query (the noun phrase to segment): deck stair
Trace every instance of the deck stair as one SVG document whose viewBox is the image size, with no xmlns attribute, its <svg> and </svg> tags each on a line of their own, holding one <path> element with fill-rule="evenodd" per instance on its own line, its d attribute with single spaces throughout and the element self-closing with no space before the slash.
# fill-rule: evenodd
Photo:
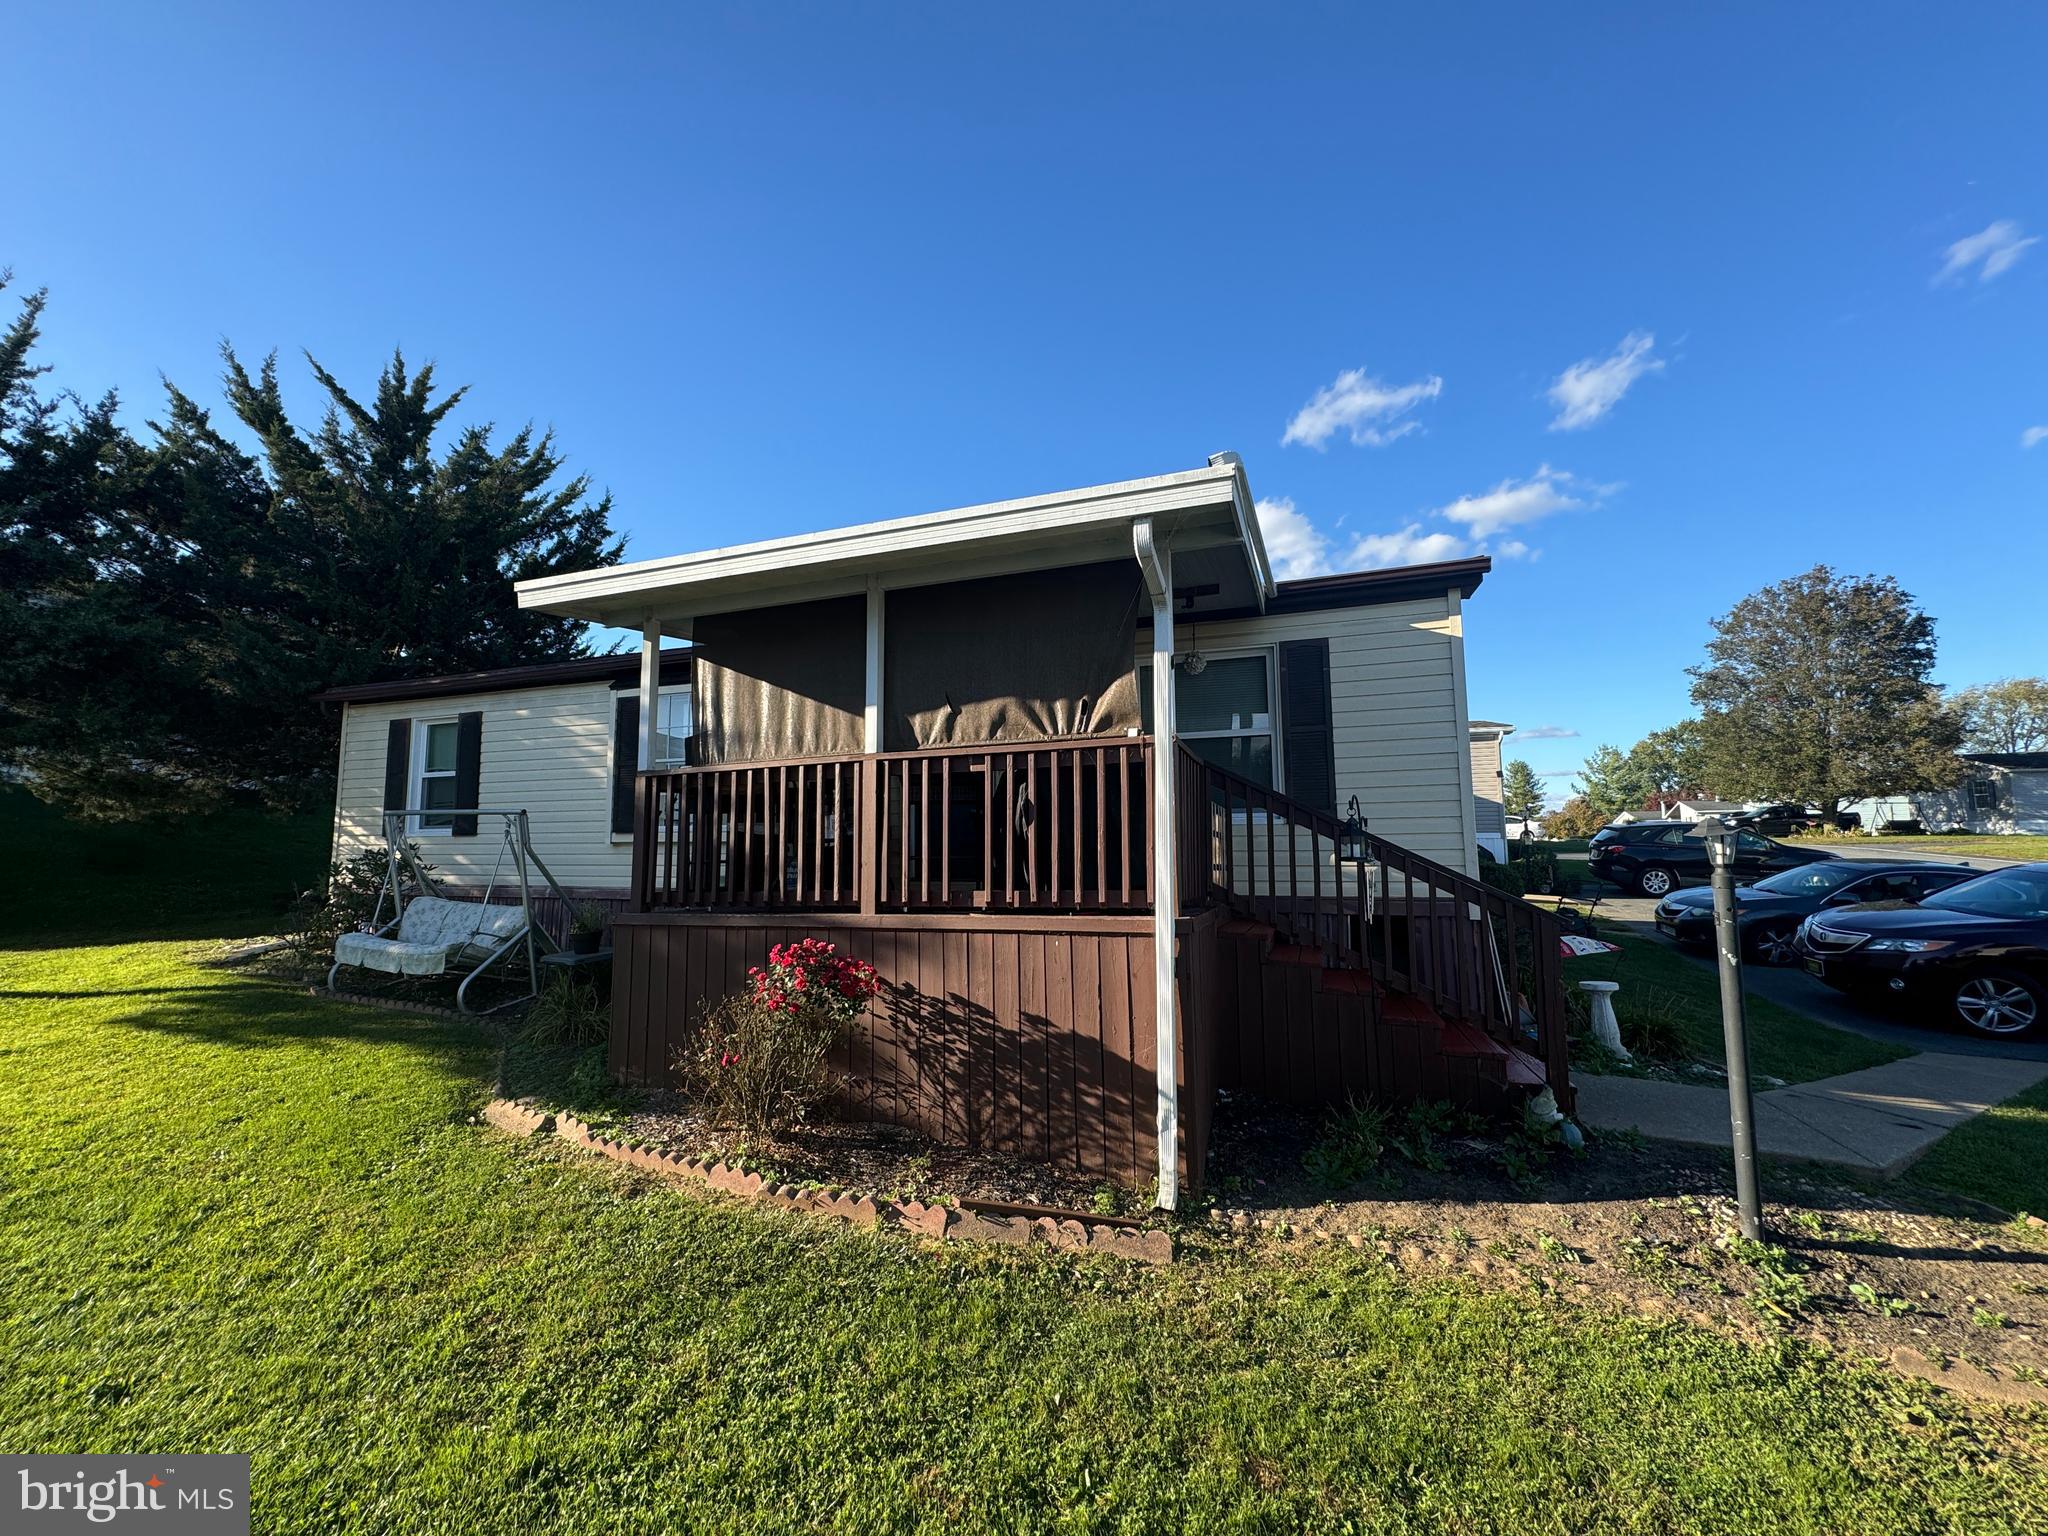
<svg viewBox="0 0 2048 1536">
<path fill-rule="evenodd" d="M 1570 1108 L 1557 925 L 1553 914 L 1230 773 L 1208 766 L 1207 899 L 1230 909 L 1221 931 L 1218 1085 L 1289 1104 L 1339 1104 L 1357 1097 L 1393 1103 L 1442 1098 L 1490 1112 L 1507 1109 L 1546 1085 Z"/>
</svg>

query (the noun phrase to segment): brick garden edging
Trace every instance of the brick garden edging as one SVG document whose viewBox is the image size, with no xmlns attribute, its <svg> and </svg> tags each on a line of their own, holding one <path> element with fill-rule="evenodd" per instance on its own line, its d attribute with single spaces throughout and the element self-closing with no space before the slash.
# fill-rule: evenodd
<svg viewBox="0 0 2048 1536">
<path fill-rule="evenodd" d="M 964 1202 L 958 1207 L 912 1201 L 878 1201 L 871 1196 L 769 1183 L 761 1176 L 724 1163 L 612 1140 L 568 1112 L 548 1112 L 510 1100 L 494 1099 L 481 1112 L 485 1123 L 518 1137 L 551 1133 L 616 1162 L 653 1173 L 690 1179 L 748 1200 L 865 1225 L 885 1222 L 936 1240 L 993 1242 L 1019 1246 L 1041 1244 L 1060 1251 L 1100 1253 L 1135 1262 L 1162 1265 L 1174 1262 L 1172 1234 L 1126 1221 L 1107 1221 L 1080 1213 Z"/>
</svg>

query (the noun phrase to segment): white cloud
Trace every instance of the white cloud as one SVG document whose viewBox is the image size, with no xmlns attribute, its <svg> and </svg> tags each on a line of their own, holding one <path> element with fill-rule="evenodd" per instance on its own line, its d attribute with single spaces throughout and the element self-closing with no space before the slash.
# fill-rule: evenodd
<svg viewBox="0 0 2048 1536">
<path fill-rule="evenodd" d="M 2021 435 L 2020 444 L 2023 449 L 2031 449 L 2048 438 L 2048 425 L 2038 425 L 2025 429 Z"/>
<path fill-rule="evenodd" d="M 1355 445 L 1382 446 L 1421 428 L 1416 420 L 1399 420 L 1420 403 L 1440 396 L 1443 380 L 1436 376 L 1396 387 L 1372 378 L 1362 368 L 1342 371 L 1333 383 L 1324 387 L 1289 421 L 1281 441 L 1282 446 L 1298 443 L 1320 449 L 1340 430 L 1346 431 Z"/>
<path fill-rule="evenodd" d="M 1329 539 L 1297 510 L 1292 498 L 1259 499 L 1256 505 L 1262 536 L 1277 580 L 1292 580 L 1327 574 L 1329 570 Z"/>
<path fill-rule="evenodd" d="M 1531 740 L 1576 739 L 1580 734 L 1577 730 L 1557 725 L 1547 724 L 1530 728 L 1517 730 L 1514 734 L 1518 741 Z"/>
<path fill-rule="evenodd" d="M 1353 544 L 1347 557 L 1347 569 L 1366 570 L 1406 565 L 1431 563 L 1455 559 L 1466 553 L 1467 546 L 1463 538 L 1444 532 L 1423 533 L 1420 523 L 1411 523 L 1398 532 L 1360 536 Z"/>
<path fill-rule="evenodd" d="M 1505 479 L 1484 493 L 1464 496 L 1434 511 L 1431 515 L 1462 525 L 1468 537 L 1482 541 L 1506 529 L 1530 524 L 1562 511 L 1592 507 L 1618 487 L 1596 485 L 1545 465 L 1525 480 Z M 1502 553 L 1521 553 L 1522 549 L 1510 551 L 1503 547 Z"/>
<path fill-rule="evenodd" d="M 1571 365 L 1553 382 L 1546 393 L 1559 412 L 1550 424 L 1550 430 L 1578 430 L 1595 424 L 1613 408 L 1641 376 L 1664 369 L 1664 360 L 1651 357 L 1655 342 L 1653 333 L 1637 331 L 1626 336 L 1611 355 L 1603 359 L 1587 358 Z"/>
<path fill-rule="evenodd" d="M 1997 220 L 1982 231 L 1954 242 L 1944 252 L 1944 264 L 1931 281 L 1936 286 L 1961 283 L 1972 267 L 1977 267 L 1977 282 L 1989 282 L 2011 268 L 2026 249 L 2039 242 L 2039 237 L 2021 238 L 2021 227 L 2013 220 Z"/>
</svg>

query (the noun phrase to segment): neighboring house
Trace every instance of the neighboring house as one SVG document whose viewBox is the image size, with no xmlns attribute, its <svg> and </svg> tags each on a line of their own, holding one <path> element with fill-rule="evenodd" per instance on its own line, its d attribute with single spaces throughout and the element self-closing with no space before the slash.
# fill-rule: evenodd
<svg viewBox="0 0 2048 1536">
<path fill-rule="evenodd" d="M 1877 831 L 1890 821 L 1917 820 L 1930 833 L 1959 827 L 1980 834 L 2048 834 L 2048 752 L 2016 753 L 1962 753 L 1967 770 L 1964 780 L 1952 790 L 1893 795 L 1853 802 L 1847 809 L 1861 815 L 1864 829 Z"/>
<path fill-rule="evenodd" d="M 1506 860 L 1509 838 L 1504 803 L 1503 741 L 1515 728 L 1512 724 L 1474 719 L 1469 726 L 1469 750 L 1474 799 L 1477 846 L 1498 860 Z"/>
<path fill-rule="evenodd" d="M 1666 808 L 1665 819 L 1673 819 L 1688 823 L 1695 823 L 1709 816 L 1721 816 L 1740 812 L 1747 808 L 1745 805 L 1714 799 L 1675 800 Z"/>
<path fill-rule="evenodd" d="M 846 1110 L 959 1144 L 1000 1147 L 1135 1181 L 1157 1176 L 1162 1205 L 1202 1178 L 1210 1110 L 1219 1087 L 1305 1105 L 1428 1098 L 1501 1108 L 1546 1081 L 1571 1104 L 1554 918 L 1479 884 L 1463 612 L 1490 567 L 1485 558 L 1288 582 L 1273 580 L 1242 464 L 1228 454 L 1190 471 L 519 583 L 520 606 L 641 632 L 638 684 L 619 660 L 346 690 L 336 850 L 369 845 L 381 810 L 511 801 L 532 811 L 535 847 L 564 885 L 613 893 L 613 1070 L 621 1079 L 664 1080 L 699 1009 L 737 989 L 774 942 L 816 934 L 877 965 L 885 989 L 846 1045 Z M 427 818 L 428 858 L 475 888 L 487 851 Z M 637 713 L 659 670 L 662 711 Z"/>
<path fill-rule="evenodd" d="M 641 662 L 637 653 L 459 675 L 339 687 L 319 697 L 342 708 L 333 847 L 335 862 L 383 846 L 383 811 L 435 806 L 524 808 L 530 813 L 534 850 L 571 895 L 623 903 L 630 884 Z M 481 890 L 498 861 L 497 831 L 454 824 L 453 817 L 413 817 L 407 829 L 439 876 L 455 887 Z M 656 755 L 660 766 L 680 766 L 691 729 L 688 650 L 664 653 Z"/>
</svg>

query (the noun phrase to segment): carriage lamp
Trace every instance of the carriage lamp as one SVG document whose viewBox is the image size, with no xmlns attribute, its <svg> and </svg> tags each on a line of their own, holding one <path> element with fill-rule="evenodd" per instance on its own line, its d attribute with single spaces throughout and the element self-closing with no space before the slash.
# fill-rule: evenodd
<svg viewBox="0 0 2048 1536">
<path fill-rule="evenodd" d="M 1367 859 L 1366 842 L 1366 826 L 1358 799 L 1355 795 L 1350 798 L 1347 808 L 1347 815 L 1340 843 L 1339 856 L 1343 860 L 1363 863 Z"/>
<path fill-rule="evenodd" d="M 1741 1235 L 1760 1242 L 1762 1231 L 1754 1132 L 1754 1103 L 1750 1086 L 1740 940 L 1736 914 L 1734 869 L 1738 835 L 1735 827 L 1710 814 L 1697 823 L 1692 832 L 1704 842 L 1710 863 L 1737 1198 Z"/>
</svg>

